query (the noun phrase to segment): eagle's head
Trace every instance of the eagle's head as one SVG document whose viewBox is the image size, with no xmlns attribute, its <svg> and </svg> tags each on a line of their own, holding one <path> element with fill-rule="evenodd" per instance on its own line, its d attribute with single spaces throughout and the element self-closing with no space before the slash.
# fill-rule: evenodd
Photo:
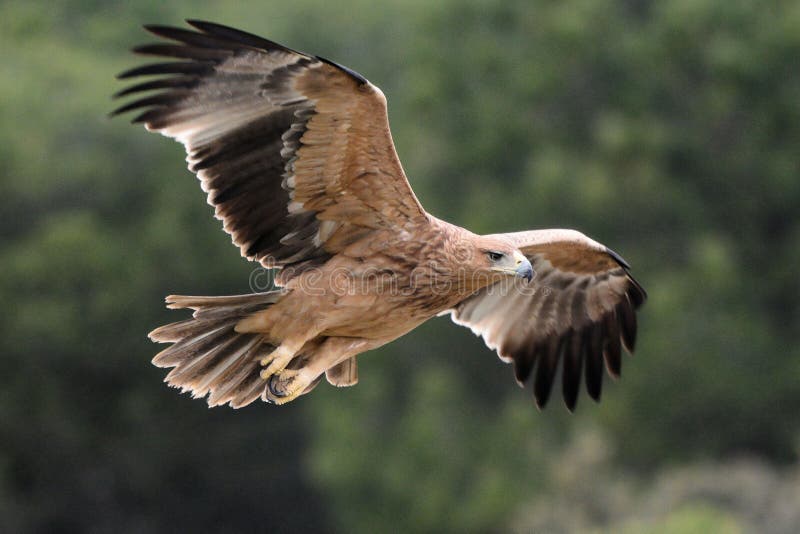
<svg viewBox="0 0 800 534">
<path fill-rule="evenodd" d="M 508 277 L 516 277 L 529 283 L 534 275 L 532 266 L 527 257 L 517 248 L 506 240 L 498 237 L 488 236 L 479 236 L 473 243 L 470 257 L 467 261 L 476 278 L 476 284 L 470 284 L 478 288 L 485 286 Z"/>
</svg>

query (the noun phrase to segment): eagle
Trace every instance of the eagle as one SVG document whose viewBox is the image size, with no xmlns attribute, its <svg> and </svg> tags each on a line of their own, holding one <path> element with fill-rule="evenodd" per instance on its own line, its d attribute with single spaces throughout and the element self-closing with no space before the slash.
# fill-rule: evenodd
<svg viewBox="0 0 800 534">
<path fill-rule="evenodd" d="M 171 344 L 152 359 L 155 366 L 171 368 L 164 381 L 214 406 L 243 407 L 258 399 L 281 405 L 311 391 L 324 378 L 334 386 L 352 386 L 358 382 L 358 356 L 398 338 L 434 316 L 449 314 L 455 323 L 468 327 L 513 368 L 516 381 L 523 387 L 530 382 L 536 405 L 543 409 L 560 375 L 564 403 L 574 411 L 582 381 L 591 399 L 600 400 L 604 369 L 614 378 L 620 375 L 622 347 L 633 353 L 637 328 L 636 312 L 647 296 L 621 256 L 576 230 L 548 229 L 481 236 L 428 214 L 411 189 L 394 147 L 388 121 L 386 98 L 380 89 L 353 70 L 325 58 L 301 52 L 249 33 L 207 21 L 187 20 L 192 29 L 146 24 L 145 29 L 163 40 L 134 48 L 133 52 L 163 59 L 118 74 L 119 79 L 148 77 L 113 96 L 139 95 L 111 115 L 138 109 L 133 121 L 184 144 L 190 170 L 196 174 L 216 215 L 244 257 L 274 271 L 274 290 L 235 296 L 167 296 L 168 308 L 194 310 L 191 318 L 156 328 L 148 335 L 153 341 Z"/>
</svg>

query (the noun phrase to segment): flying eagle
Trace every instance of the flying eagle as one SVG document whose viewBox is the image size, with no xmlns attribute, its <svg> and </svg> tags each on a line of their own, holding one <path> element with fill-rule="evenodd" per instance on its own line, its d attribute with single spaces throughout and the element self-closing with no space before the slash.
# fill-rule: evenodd
<svg viewBox="0 0 800 534">
<path fill-rule="evenodd" d="M 170 59 L 125 71 L 118 78 L 158 76 L 114 95 L 148 94 L 112 112 L 141 111 L 132 121 L 183 143 L 190 169 L 198 176 L 218 219 L 244 257 L 276 271 L 276 291 L 235 296 L 167 296 L 168 308 L 193 308 L 193 318 L 159 327 L 149 334 L 153 341 L 172 344 L 153 358 L 155 366 L 172 368 L 164 381 L 207 400 L 209 405 L 246 406 L 258 398 L 280 405 L 312 390 L 324 377 L 335 386 L 352 386 L 358 381 L 357 356 L 398 338 L 434 316 L 449 313 L 456 323 L 471 328 L 503 361 L 513 363 L 516 380 L 523 387 L 530 379 L 537 407 L 545 406 L 560 367 L 564 402 L 573 410 L 583 376 L 589 396 L 599 401 L 604 366 L 613 378 L 620 374 L 622 345 L 632 353 L 636 334 L 636 310 L 647 297 L 620 255 L 574 230 L 540 230 L 480 236 L 426 213 L 412 190 L 393 146 L 383 92 L 355 71 L 324 58 L 300 52 L 254 35 L 213 23 L 189 20 L 193 30 L 153 25 L 144 28 L 168 41 L 134 48 L 136 53 Z"/>
</svg>

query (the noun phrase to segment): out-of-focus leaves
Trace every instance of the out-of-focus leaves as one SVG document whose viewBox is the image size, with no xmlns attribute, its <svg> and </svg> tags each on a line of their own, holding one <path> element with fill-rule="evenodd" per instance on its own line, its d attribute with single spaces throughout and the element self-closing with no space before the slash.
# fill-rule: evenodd
<svg viewBox="0 0 800 534">
<path fill-rule="evenodd" d="M 615 464 L 608 439 L 600 432 L 590 427 L 578 431 L 564 449 L 551 455 L 550 467 L 544 478 L 548 481 L 548 491 L 530 503 L 521 505 L 510 523 L 512 532 L 647 532 L 670 533 L 719 532 L 735 533 L 752 531 L 779 534 L 792 532 L 800 520 L 800 511 L 796 505 L 800 492 L 800 466 L 796 464 L 776 469 L 752 457 L 729 458 L 723 461 L 704 460 L 679 467 L 662 468 L 645 474 L 634 473 Z"/>
</svg>

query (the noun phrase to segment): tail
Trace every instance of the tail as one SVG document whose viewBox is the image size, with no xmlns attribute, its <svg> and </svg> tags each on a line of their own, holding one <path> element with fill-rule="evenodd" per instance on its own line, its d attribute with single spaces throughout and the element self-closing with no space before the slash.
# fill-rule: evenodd
<svg viewBox="0 0 800 534">
<path fill-rule="evenodd" d="M 235 332 L 234 327 L 240 320 L 277 302 L 283 294 L 280 290 L 271 292 L 232 296 L 206 297 L 172 295 L 165 299 L 171 309 L 190 308 L 194 310 L 193 318 L 159 327 L 148 334 L 152 341 L 172 343 L 170 347 L 162 351 L 153 358 L 152 363 L 159 367 L 173 367 L 164 380 L 171 386 L 192 392 L 194 398 L 200 398 L 209 394 L 208 403 L 212 407 L 228 403 L 235 409 L 251 403 L 261 395 L 265 387 L 265 382 L 260 376 L 260 359 L 270 353 L 275 348 L 259 334 Z"/>
</svg>

